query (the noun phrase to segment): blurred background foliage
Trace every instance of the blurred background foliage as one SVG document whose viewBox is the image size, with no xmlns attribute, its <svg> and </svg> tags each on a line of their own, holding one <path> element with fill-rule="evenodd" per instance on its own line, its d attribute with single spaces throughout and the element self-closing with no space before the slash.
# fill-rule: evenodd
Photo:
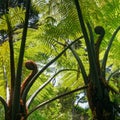
<svg viewBox="0 0 120 120">
<path fill-rule="evenodd" d="M 73 0 L 32 0 L 31 12 L 30 17 L 29 23 L 29 27 L 25 52 L 25 56 L 24 61 L 29 60 L 35 61 L 40 69 L 53 58 L 64 49 L 66 45 L 76 39 L 82 35 L 77 14 Z M 57 76 L 38 94 L 33 103 L 30 109 L 33 108 L 40 103 L 64 92 L 69 91 L 84 85 L 82 76 L 77 63 L 70 50 L 67 50 L 65 54 L 60 58 L 43 73 L 36 81 L 29 93 L 30 96 L 33 92 L 49 79 L 57 72 L 62 69 L 72 69 L 69 71 L 63 71 Z M 101 61 L 107 45 L 113 33 L 119 25 L 120 17 L 120 0 L 86 0 L 82 1 L 80 0 L 81 5 L 83 14 L 85 21 L 90 23 L 94 32 L 95 26 L 103 26 L 106 32 L 104 39 L 102 42 L 100 50 L 100 55 Z M 87 102 L 85 96 L 81 97 L 79 96 L 85 92 L 81 91 L 67 96 L 49 104 L 35 112 L 27 119 L 30 120 L 79 120 L 90 120 L 90 113 L 87 103 L 84 109 L 83 104 Z M 10 77 L 9 68 L 9 54 L 8 35 L 7 26 L 4 14 L 5 7 L 3 8 L 2 4 L 0 4 L 0 95 L 7 99 L 6 91 L 9 86 Z M 8 17 L 10 19 L 13 31 L 13 38 L 15 54 L 16 63 L 18 58 L 20 44 L 24 20 L 25 4 L 25 0 L 10 0 L 9 7 L 8 6 L 9 12 Z M 120 34 L 118 34 L 114 40 L 112 48 L 110 52 L 106 70 L 108 76 L 116 69 L 120 69 Z M 89 67 L 87 54 L 84 39 L 81 39 L 76 43 L 72 46 L 76 51 L 81 58 L 85 66 L 87 73 Z M 120 92 L 120 70 L 110 79 L 109 84 L 112 86 L 118 91 Z M 115 95 L 111 94 L 111 101 L 116 101 L 116 103 L 120 105 L 120 95 Z M 30 73 L 24 66 L 23 71 L 23 80 Z M 0 113 L 5 112 L 0 103 Z M 116 114 L 116 120 L 119 120 L 120 116 L 115 110 Z M 2 120 L 4 114 L 0 114 L 0 119 Z M 96 40 L 98 36 L 94 34 Z M 0 3 L 2 3 L 3 0 L 0 0 Z"/>
</svg>

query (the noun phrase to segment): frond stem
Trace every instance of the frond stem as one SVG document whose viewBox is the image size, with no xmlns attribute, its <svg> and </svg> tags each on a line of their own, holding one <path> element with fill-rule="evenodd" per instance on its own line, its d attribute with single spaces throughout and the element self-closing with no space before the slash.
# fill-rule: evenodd
<svg viewBox="0 0 120 120">
<path fill-rule="evenodd" d="M 80 87 L 78 88 L 68 92 L 64 93 L 53 98 L 42 103 L 37 106 L 32 110 L 29 112 L 25 118 L 26 120 L 27 118 L 27 117 L 35 111 L 44 106 L 47 104 L 48 104 L 56 100 L 61 98 L 62 97 L 69 95 L 73 93 L 87 88 L 89 86 L 86 85 L 82 87 Z"/>
<path fill-rule="evenodd" d="M 56 73 L 42 85 L 37 89 L 29 99 L 26 104 L 28 108 L 29 108 L 29 107 L 31 103 L 40 91 L 50 83 L 59 73 L 66 71 L 78 71 L 75 69 L 63 69 L 61 70 L 60 70 Z"/>
<path fill-rule="evenodd" d="M 84 37 L 82 36 L 80 37 L 75 40 L 70 44 L 66 47 L 65 48 L 62 52 L 61 52 L 53 59 L 42 68 L 32 79 L 26 87 L 26 89 L 24 90 L 22 98 L 23 98 L 23 101 L 26 101 L 26 98 L 27 94 L 29 91 L 31 87 L 35 81 L 39 76 L 40 75 L 52 64 L 59 58 L 63 55 L 66 50 L 69 49 L 70 46 L 74 44 L 74 43 L 80 39 L 81 39 Z"/>
</svg>

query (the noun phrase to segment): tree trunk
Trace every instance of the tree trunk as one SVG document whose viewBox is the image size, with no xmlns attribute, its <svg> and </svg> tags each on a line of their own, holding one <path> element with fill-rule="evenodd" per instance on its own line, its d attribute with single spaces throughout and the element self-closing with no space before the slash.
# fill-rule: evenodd
<svg viewBox="0 0 120 120">
<path fill-rule="evenodd" d="M 97 95 L 98 97 L 97 93 L 97 89 L 90 81 L 89 86 L 87 89 L 87 95 L 90 108 L 92 112 L 93 118 L 93 120 L 115 120 L 114 112 L 114 108 L 112 102 L 110 100 L 109 96 L 109 92 L 105 85 L 103 84 L 101 84 L 102 88 L 103 98 L 99 99 L 98 99 Z"/>
</svg>

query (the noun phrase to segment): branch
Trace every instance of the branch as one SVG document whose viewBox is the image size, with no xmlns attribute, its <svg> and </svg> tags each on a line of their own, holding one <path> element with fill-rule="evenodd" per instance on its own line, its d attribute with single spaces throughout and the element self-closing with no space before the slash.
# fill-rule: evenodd
<svg viewBox="0 0 120 120">
<path fill-rule="evenodd" d="M 97 88 L 98 90 L 98 94 L 97 95 L 99 99 L 102 99 L 103 97 L 102 89 L 100 83 L 98 75 L 97 68 L 95 60 L 95 55 L 93 51 L 93 49 L 91 43 L 92 41 L 89 40 L 89 38 L 86 27 L 85 28 L 85 23 L 84 22 L 82 13 L 81 9 L 81 5 L 80 7 L 78 0 L 74 0 L 78 15 L 79 20 L 81 27 L 85 40 L 86 45 L 88 53 L 88 57 L 90 66 L 90 73 L 91 79 L 93 83 Z M 90 28 L 89 25 L 88 27 Z M 92 37 L 91 35 L 90 37 Z"/>
<path fill-rule="evenodd" d="M 31 103 L 40 91 L 50 83 L 59 73 L 66 71 L 78 71 L 74 69 L 64 69 L 62 70 L 61 70 L 56 73 L 48 80 L 36 90 L 33 94 L 29 99 L 26 104 L 27 107 L 29 107 Z"/>
<path fill-rule="evenodd" d="M 65 49 L 61 52 L 53 59 L 42 68 L 32 79 L 29 83 L 29 85 L 27 85 L 25 91 L 24 89 L 23 96 L 22 97 L 25 102 L 27 94 L 28 93 L 31 87 L 35 81 L 39 76 L 40 75 L 52 64 L 59 58 L 63 55 L 66 50 L 69 49 L 70 46 L 74 44 L 74 43 L 80 39 L 81 39 L 84 37 L 82 36 L 78 38 L 72 42 L 72 43 L 65 47 Z"/>
<path fill-rule="evenodd" d="M 53 98 L 42 103 L 37 106 L 32 110 L 29 112 L 25 118 L 26 120 L 27 118 L 27 117 L 35 111 L 44 106 L 47 104 L 48 104 L 56 100 L 61 98 L 62 97 L 66 96 L 73 93 L 84 89 L 88 87 L 87 84 L 86 86 L 80 87 L 69 92 L 65 93 L 64 93 Z"/>
<path fill-rule="evenodd" d="M 70 49 L 72 52 L 74 56 L 78 63 L 79 67 L 81 70 L 82 75 L 84 80 L 85 85 L 89 84 L 88 83 L 88 78 L 83 64 L 80 58 L 76 52 L 71 46 Z"/>
<path fill-rule="evenodd" d="M 23 28 L 22 38 L 19 57 L 18 63 L 17 72 L 15 83 L 14 94 L 13 101 L 12 116 L 12 120 L 15 120 L 18 112 L 19 110 L 19 106 L 20 102 L 19 104 L 20 100 L 20 87 L 21 83 L 22 69 L 23 59 L 25 50 L 25 46 L 27 34 L 28 23 L 29 17 L 29 12 L 30 8 L 31 0 L 27 0 L 25 17 L 24 30 Z"/>
<path fill-rule="evenodd" d="M 7 22 L 8 32 L 9 43 L 10 55 L 10 70 L 11 76 L 11 80 L 10 84 L 11 82 L 10 96 L 10 100 L 9 103 L 11 107 L 13 94 L 14 89 L 15 75 L 15 68 L 14 55 L 13 41 L 13 36 L 11 22 L 9 17 L 8 14 L 5 14 L 6 22 Z"/>
<path fill-rule="evenodd" d="M 105 72 L 107 60 L 110 49 L 112 45 L 114 39 L 120 29 L 120 25 L 113 34 L 110 40 L 107 48 L 105 52 L 102 64 L 102 69 L 101 67 L 102 71 L 102 75 L 105 79 L 105 75 L 106 71 Z"/>
</svg>

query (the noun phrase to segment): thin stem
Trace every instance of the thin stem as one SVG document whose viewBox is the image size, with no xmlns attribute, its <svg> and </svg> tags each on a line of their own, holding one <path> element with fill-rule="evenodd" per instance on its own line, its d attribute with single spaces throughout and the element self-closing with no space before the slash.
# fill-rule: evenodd
<svg viewBox="0 0 120 120">
<path fill-rule="evenodd" d="M 42 103 L 37 106 L 32 110 L 29 112 L 25 118 L 26 120 L 27 118 L 27 117 L 35 111 L 44 106 L 47 104 L 48 104 L 56 100 L 61 98 L 62 97 L 69 95 L 73 93 L 87 88 L 89 86 L 85 85 L 87 86 L 80 87 L 69 92 L 64 93 L 53 98 Z"/>
<path fill-rule="evenodd" d="M 13 103 L 12 114 L 12 120 L 16 120 L 17 113 L 19 112 L 20 98 L 20 87 L 21 83 L 22 69 L 23 59 L 25 50 L 25 46 L 27 33 L 28 24 L 29 14 L 31 0 L 27 0 L 26 12 L 25 17 L 24 30 L 23 28 L 22 39 L 21 44 L 19 57 L 17 71 L 16 79 L 15 83 L 15 87 L 14 90 L 15 88 L 14 93 Z"/>
<path fill-rule="evenodd" d="M 97 95 L 99 99 L 102 99 L 103 97 L 102 90 L 99 79 L 98 75 L 97 68 L 95 60 L 95 54 L 94 54 L 92 46 L 94 45 L 91 46 L 91 43 L 89 39 L 87 31 L 85 25 L 82 14 L 81 8 L 79 4 L 78 0 L 73 0 L 75 1 L 75 5 L 77 10 L 78 15 L 81 27 L 85 40 L 86 46 L 87 46 L 88 56 L 90 67 L 90 74 L 91 78 L 90 79 L 93 83 L 95 87 L 96 85 L 98 92 L 98 94 Z"/>
<path fill-rule="evenodd" d="M 80 58 L 76 52 L 71 46 L 70 49 L 72 52 L 74 56 L 78 63 L 79 67 L 81 70 L 82 75 L 84 80 L 85 85 L 87 85 L 89 81 L 88 82 L 88 78 L 83 64 Z"/>
<path fill-rule="evenodd" d="M 31 103 L 40 91 L 48 85 L 59 73 L 66 71 L 78 71 L 75 69 L 62 69 L 64 70 L 60 70 L 56 73 L 42 85 L 39 87 L 29 99 L 27 102 L 27 107 L 29 107 Z"/>
<path fill-rule="evenodd" d="M 65 48 L 62 52 L 61 52 L 53 59 L 40 70 L 32 79 L 29 84 L 30 85 L 27 85 L 25 90 L 24 90 L 22 98 L 23 98 L 23 101 L 26 101 L 26 98 L 27 94 L 29 91 L 31 87 L 35 81 L 39 76 L 40 75 L 52 64 L 59 58 L 63 55 L 66 50 L 69 49 L 70 46 L 74 44 L 74 43 L 80 39 L 84 38 L 83 37 L 82 35 L 80 38 L 78 38 L 75 40 L 70 44 L 66 47 Z"/>
<path fill-rule="evenodd" d="M 113 41 L 117 34 L 120 29 L 120 25 L 113 34 L 110 40 L 107 48 L 105 52 L 102 64 L 102 75 L 105 79 L 105 75 L 106 71 L 105 72 L 107 60 L 109 52 L 111 48 Z"/>
<path fill-rule="evenodd" d="M 10 67 L 11 79 L 11 83 L 10 81 L 11 85 L 10 88 L 11 86 L 10 91 L 10 100 L 9 104 L 11 107 L 13 94 L 14 89 L 15 75 L 15 68 L 14 55 L 13 41 L 12 28 L 10 19 L 8 15 L 9 14 L 5 14 L 6 22 L 7 22 L 8 32 L 9 42 L 10 56 Z"/>
</svg>

